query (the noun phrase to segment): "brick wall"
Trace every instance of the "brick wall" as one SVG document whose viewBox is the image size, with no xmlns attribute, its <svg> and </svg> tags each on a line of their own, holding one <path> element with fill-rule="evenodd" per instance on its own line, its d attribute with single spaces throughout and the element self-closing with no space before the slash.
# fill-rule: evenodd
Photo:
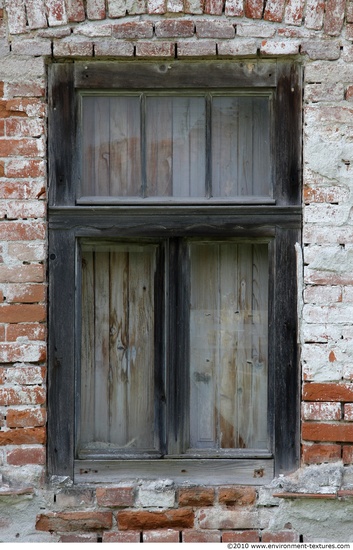
<svg viewBox="0 0 353 550">
<path fill-rule="evenodd" d="M 333 0 L 145 0 L 0 0 L 0 475 L 0 541 L 8 541 L 201 541 L 268 541 L 353 540 L 350 524 L 353 451 L 353 208 L 353 1 Z M 136 481 L 124 486 L 77 487 L 49 486 L 45 483 L 46 401 L 46 191 L 47 187 L 46 170 L 46 65 L 53 57 L 118 59 L 219 58 L 241 59 L 294 57 L 302 62 L 304 69 L 303 197 L 304 211 L 302 262 L 297 269 L 300 292 L 299 318 L 303 381 L 302 424 L 302 469 L 288 478 L 274 480 L 269 487 L 238 487 L 230 485 L 219 487 L 178 487 L 163 481 L 150 485 Z M 326 509 L 325 533 L 316 518 Z"/>
</svg>

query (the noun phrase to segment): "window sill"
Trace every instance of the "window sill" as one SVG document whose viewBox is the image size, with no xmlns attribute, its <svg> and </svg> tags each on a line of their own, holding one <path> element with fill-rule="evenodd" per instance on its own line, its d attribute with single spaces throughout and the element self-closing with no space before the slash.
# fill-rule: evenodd
<svg viewBox="0 0 353 550">
<path fill-rule="evenodd" d="M 274 476 L 274 459 L 185 459 L 181 460 L 173 459 L 165 459 L 161 460 L 91 461 L 75 460 L 74 479 L 75 483 L 115 483 L 132 479 L 172 479 L 175 483 L 190 484 L 201 484 L 216 485 L 227 484 L 264 485 L 270 483 Z"/>
</svg>

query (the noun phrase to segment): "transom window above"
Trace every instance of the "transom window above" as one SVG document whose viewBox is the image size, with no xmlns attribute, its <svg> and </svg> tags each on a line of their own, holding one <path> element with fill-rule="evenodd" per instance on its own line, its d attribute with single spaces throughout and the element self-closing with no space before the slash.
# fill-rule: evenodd
<svg viewBox="0 0 353 550">
<path fill-rule="evenodd" d="M 81 204 L 89 201 L 102 202 L 121 198 L 173 199 L 179 202 L 184 199 L 231 199 L 251 197 L 261 201 L 272 198 L 271 147 L 271 92 L 254 94 L 254 90 L 240 93 L 198 92 L 183 94 L 141 92 L 137 94 L 83 94 L 81 98 L 82 120 L 82 176 L 79 200 Z"/>
</svg>

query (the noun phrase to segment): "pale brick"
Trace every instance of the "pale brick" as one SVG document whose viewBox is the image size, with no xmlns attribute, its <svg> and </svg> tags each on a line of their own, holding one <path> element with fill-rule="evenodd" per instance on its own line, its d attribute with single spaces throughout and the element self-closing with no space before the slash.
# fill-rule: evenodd
<svg viewBox="0 0 353 550">
<path fill-rule="evenodd" d="M 303 20 L 304 7 L 305 3 L 304 0 L 289 0 L 286 4 L 285 9 L 284 22 L 289 25 L 301 25 Z"/>
<path fill-rule="evenodd" d="M 87 15 L 88 19 L 104 19 L 106 15 L 105 10 L 105 0 L 88 0 L 86 1 L 86 5 Z"/>
<path fill-rule="evenodd" d="M 149 14 L 164 14 L 166 11 L 166 0 L 148 0 L 147 3 L 147 9 Z"/>
<path fill-rule="evenodd" d="M 184 8 L 184 5 L 183 0 L 167 0 L 167 12 L 170 13 L 182 13 Z"/>
<path fill-rule="evenodd" d="M 235 34 L 234 26 L 230 23 L 224 21 L 210 20 L 204 20 L 202 21 L 196 21 L 196 35 L 200 38 L 223 38 L 225 39 L 230 38 L 234 38 Z"/>
<path fill-rule="evenodd" d="M 333 36 L 337 36 L 340 34 L 343 24 L 344 16 L 345 14 L 346 0 L 327 0 L 325 8 L 324 31 L 329 35 Z"/>
<path fill-rule="evenodd" d="M 252 56 L 256 55 L 259 46 L 259 42 L 254 39 L 245 39 L 243 40 L 238 40 L 222 42 L 218 43 L 218 56 Z"/>
<path fill-rule="evenodd" d="M 342 302 L 342 291 L 341 287 L 321 286 L 310 286 L 305 289 L 304 294 L 304 299 L 306 303 L 327 304 L 334 302 Z"/>
<path fill-rule="evenodd" d="M 35 261 L 39 262 L 45 260 L 46 254 L 46 247 L 45 243 L 33 241 L 34 242 L 22 243 L 9 243 L 8 248 L 8 257 L 21 261 Z"/>
<path fill-rule="evenodd" d="M 84 4 L 83 0 L 71 0 L 67 3 L 66 7 L 67 11 L 67 17 L 69 22 L 77 22 L 84 21 L 85 19 L 85 13 Z"/>
<path fill-rule="evenodd" d="M 58 41 L 59 40 L 54 41 L 54 55 L 60 56 L 60 55 L 64 56 L 91 57 L 93 53 L 93 42 L 86 40 L 81 40 L 76 37 L 72 38 L 69 38 Z"/>
<path fill-rule="evenodd" d="M 304 14 L 305 18 L 305 26 L 310 29 L 317 30 L 321 29 L 323 25 L 324 14 L 325 6 L 325 0 L 307 0 Z"/>
<path fill-rule="evenodd" d="M 26 0 L 26 11 L 29 29 L 37 29 L 47 27 L 46 8 L 44 0 Z"/>
<path fill-rule="evenodd" d="M 168 42 L 154 42 L 138 42 L 136 45 L 136 57 L 170 57 L 174 58 L 175 54 L 175 47 L 174 43 Z"/>
<path fill-rule="evenodd" d="M 225 7 L 225 15 L 229 17 L 242 17 L 244 14 L 243 1 L 241 0 L 226 0 Z"/>
<path fill-rule="evenodd" d="M 352 422 L 353 420 L 353 404 L 351 403 L 347 403 L 345 404 L 344 405 L 344 420 Z"/>
<path fill-rule="evenodd" d="M 26 30 L 26 19 L 25 4 L 24 0 L 6 0 L 6 5 L 8 20 L 8 26 L 10 34 L 23 34 Z"/>
<path fill-rule="evenodd" d="M 332 402 L 322 402 L 318 403 L 306 402 L 302 404 L 302 418 L 305 420 L 341 420 L 341 404 Z"/>
<path fill-rule="evenodd" d="M 46 354 L 46 346 L 40 343 L 36 344 L 32 343 L 28 344 L 18 343 L 11 343 L 1 344 L 0 342 L 0 362 L 3 363 L 26 362 L 36 362 L 45 360 Z"/>
<path fill-rule="evenodd" d="M 241 508 L 230 510 L 219 510 L 211 508 L 201 510 L 198 517 L 199 519 L 199 524 L 202 529 L 251 529 L 263 527 L 261 519 L 258 511 L 249 510 Z"/>
<path fill-rule="evenodd" d="M 126 10 L 128 14 L 133 15 L 142 14 L 147 13 L 147 0 L 129 0 L 126 5 Z"/>
<path fill-rule="evenodd" d="M 275 56 L 286 55 L 294 55 L 298 53 L 300 43 L 294 40 L 292 41 L 265 40 L 264 40 L 261 44 L 260 50 L 262 54 L 267 55 Z"/>
<path fill-rule="evenodd" d="M 46 5 L 48 17 L 48 21 L 50 26 L 56 26 L 63 25 L 67 23 L 67 19 L 66 8 L 64 0 L 46 0 Z"/>
<path fill-rule="evenodd" d="M 108 13 L 109 17 L 115 18 L 124 16 L 126 12 L 126 1 L 124 0 L 108 0 L 107 5 L 108 3 Z"/>
<path fill-rule="evenodd" d="M 147 531 L 143 533 L 143 542 L 152 543 L 164 542 L 165 543 L 179 543 L 179 531 L 174 530 L 170 529 L 162 529 L 157 531 Z"/>
<path fill-rule="evenodd" d="M 94 48 L 95 56 L 105 56 L 128 57 L 132 57 L 134 54 L 134 47 L 133 43 L 129 42 L 123 42 L 111 41 L 105 40 L 107 41 L 94 41 Z"/>
<path fill-rule="evenodd" d="M 323 41 L 318 40 L 316 41 L 308 40 L 302 42 L 301 47 L 301 53 L 308 55 L 310 59 L 316 60 L 321 59 L 335 60 L 339 58 L 341 53 L 339 41 L 330 42 L 322 40 Z"/>
<path fill-rule="evenodd" d="M 216 56 L 216 43 L 212 41 L 208 40 L 197 42 L 186 41 L 184 42 L 178 41 L 178 57 L 182 58 L 183 57 L 191 57 Z"/>
<path fill-rule="evenodd" d="M 270 38 L 274 36 L 276 32 L 275 28 L 271 25 L 262 23 L 253 22 L 251 23 L 241 23 L 237 24 L 236 31 L 237 37 L 244 37 L 265 38 Z"/>
<path fill-rule="evenodd" d="M 112 26 L 110 23 L 106 24 L 102 24 L 99 20 L 98 22 L 90 22 L 75 28 L 72 34 L 78 35 L 82 35 L 88 37 L 94 38 L 103 37 L 110 37 L 112 33 Z"/>
<path fill-rule="evenodd" d="M 184 9 L 186 14 L 202 14 L 203 12 L 203 0 L 185 0 L 184 3 Z M 229 0 L 232 1 L 238 1 L 236 0 Z"/>
</svg>

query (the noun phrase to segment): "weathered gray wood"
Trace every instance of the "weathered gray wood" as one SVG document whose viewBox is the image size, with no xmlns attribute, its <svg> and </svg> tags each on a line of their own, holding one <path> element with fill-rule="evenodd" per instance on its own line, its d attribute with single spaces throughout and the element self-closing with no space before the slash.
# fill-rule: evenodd
<svg viewBox="0 0 353 550">
<path fill-rule="evenodd" d="M 156 440 L 154 414 L 154 381 L 155 377 L 154 338 L 155 333 L 154 286 L 156 244 L 92 244 L 83 245 L 83 262 L 85 269 L 82 284 L 82 353 L 80 443 L 81 449 L 133 449 L 138 450 L 158 448 L 158 433 Z"/>
<path fill-rule="evenodd" d="M 170 61 L 166 63 L 128 62 L 75 62 L 75 86 L 79 88 L 85 88 L 108 89 L 113 88 L 134 89 L 144 87 L 148 89 L 185 88 L 203 88 L 256 87 L 273 87 L 276 83 L 276 61 L 269 61 L 247 60 L 246 62 L 222 61 L 213 62 L 205 61 L 190 62 Z"/>
<path fill-rule="evenodd" d="M 181 460 L 171 460 L 165 459 L 161 460 L 127 461 L 75 461 L 75 483 L 116 483 L 137 478 L 150 480 L 165 478 L 171 479 L 178 483 L 183 483 L 215 485 L 230 483 L 235 484 L 264 485 L 270 483 L 273 478 L 273 460 L 257 459 L 236 459 L 232 460 L 224 459 L 212 460 L 200 459 L 189 460 L 185 458 Z"/>
</svg>

